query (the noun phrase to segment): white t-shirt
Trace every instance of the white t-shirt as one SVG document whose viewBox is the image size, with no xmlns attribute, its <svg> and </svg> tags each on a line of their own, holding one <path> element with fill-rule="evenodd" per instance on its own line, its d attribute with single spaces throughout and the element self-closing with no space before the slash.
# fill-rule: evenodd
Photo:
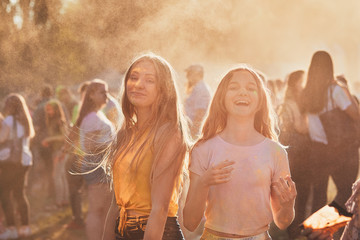
<svg viewBox="0 0 360 240">
<path fill-rule="evenodd" d="M 86 134 L 91 132 L 98 131 L 99 131 L 99 134 L 91 140 L 96 142 L 100 144 L 104 144 L 108 143 L 113 139 L 114 133 L 114 128 L 111 122 L 106 117 L 103 112 L 99 111 L 97 112 L 92 112 L 85 116 L 81 123 L 80 128 L 80 141 L 81 149 L 86 151 L 89 149 L 85 149 L 84 143 Z"/>
<path fill-rule="evenodd" d="M 347 95 L 344 89 L 338 85 L 333 85 L 328 88 L 328 99 L 327 108 L 325 107 L 321 112 L 317 114 L 314 114 L 308 113 L 309 134 L 312 141 L 319 142 L 324 144 L 328 143 L 325 132 L 320 119 L 318 115 L 326 111 L 329 111 L 337 107 L 343 110 L 347 109 L 351 104 L 351 101 Z M 333 88 L 332 91 L 332 101 L 330 95 L 331 93 L 331 88 Z M 333 102 L 335 106 L 332 105 L 332 102 Z"/>
<path fill-rule="evenodd" d="M 193 88 L 192 91 L 186 99 L 185 102 L 185 109 L 186 115 L 191 119 L 189 120 L 194 121 L 194 118 L 197 110 L 202 109 L 206 111 L 209 105 L 211 100 L 211 96 L 210 89 L 207 84 L 203 81 L 199 81 Z"/>
<path fill-rule="evenodd" d="M 270 202 L 271 184 L 280 178 L 290 174 L 289 165 L 286 152 L 281 145 L 267 138 L 255 145 L 251 146 L 240 146 L 231 144 L 222 139 L 218 134 L 215 137 L 195 147 L 192 152 L 189 169 L 192 172 L 201 176 L 212 164 L 216 165 L 225 159 L 235 162 L 230 181 L 222 184 L 211 186 L 209 192 L 207 199 L 207 207 L 205 212 L 206 220 L 205 227 L 221 232 L 240 235 L 256 235 L 267 231 L 269 226 L 273 219 Z"/>
<path fill-rule="evenodd" d="M 32 154 L 30 150 L 30 138 L 28 137 L 24 137 L 22 143 L 22 152 L 23 150 L 22 159 L 22 165 L 25 166 L 29 166 L 33 165 L 32 156 Z M 7 116 L 2 123 L 7 125 L 10 129 L 8 139 L 13 139 L 13 116 Z M 17 137 L 20 138 L 24 136 L 25 132 L 24 126 L 18 121 L 16 122 L 17 132 Z M 10 156 L 10 149 L 3 149 L 0 153 L 0 161 L 6 159 Z"/>
</svg>

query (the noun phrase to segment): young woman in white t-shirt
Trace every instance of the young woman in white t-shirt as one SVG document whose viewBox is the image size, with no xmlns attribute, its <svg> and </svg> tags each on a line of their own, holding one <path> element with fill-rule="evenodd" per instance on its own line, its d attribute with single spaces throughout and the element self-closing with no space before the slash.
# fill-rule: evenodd
<svg viewBox="0 0 360 240">
<path fill-rule="evenodd" d="M 279 228 L 284 229 L 290 224 L 294 217 L 294 205 L 296 194 L 295 183 L 291 180 L 286 151 L 278 142 L 275 130 L 274 112 L 271 106 L 267 90 L 259 76 L 254 70 L 244 65 L 230 70 L 221 81 L 213 98 L 208 116 L 202 129 L 202 135 L 192 150 L 189 169 L 190 173 L 190 186 L 184 211 L 184 226 L 190 230 L 194 230 L 201 220 L 205 211 L 206 221 L 202 239 L 244 238 L 259 239 L 270 239 L 267 231 L 273 219 Z"/>
<path fill-rule="evenodd" d="M 79 115 L 74 127 L 79 129 L 80 137 L 80 148 L 84 155 L 82 161 L 82 170 L 87 187 L 89 207 L 86 220 L 86 229 L 87 239 L 92 240 L 97 240 L 102 238 L 104 225 L 107 212 L 110 206 L 112 195 L 108 186 L 104 170 L 98 166 L 104 156 L 104 150 L 112 139 L 114 131 L 114 127 L 101 110 L 107 102 L 108 88 L 107 83 L 98 79 L 91 81 L 86 90 L 86 92 L 81 104 Z"/>
<path fill-rule="evenodd" d="M 34 137 L 35 133 L 29 110 L 24 98 L 18 94 L 11 94 L 6 97 L 4 107 L 4 112 L 5 118 L 1 125 L 1 140 L 7 140 L 14 139 L 15 133 L 18 139 L 21 139 L 22 145 L 18 156 L 17 162 L 1 162 L 3 156 L 4 152 L 0 154 L 0 198 L 7 224 L 6 230 L 0 234 L 0 239 L 14 239 L 20 237 L 28 237 L 31 233 L 29 218 L 29 203 L 26 195 L 25 186 L 30 166 L 33 164 L 32 160 L 32 156 L 29 145 L 30 145 L 30 139 Z M 14 201 L 16 204 L 17 210 L 20 216 L 20 220 L 21 226 L 17 230 L 15 220 Z"/>
</svg>

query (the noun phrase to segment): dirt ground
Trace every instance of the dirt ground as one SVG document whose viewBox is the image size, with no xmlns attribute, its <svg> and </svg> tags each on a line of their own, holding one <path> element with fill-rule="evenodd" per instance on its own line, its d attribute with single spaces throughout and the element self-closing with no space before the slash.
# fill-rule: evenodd
<svg viewBox="0 0 360 240">
<path fill-rule="evenodd" d="M 31 208 L 31 218 L 32 236 L 24 239 L 29 240 L 86 240 L 85 228 L 74 230 L 70 230 L 65 227 L 71 220 L 71 210 L 69 206 L 61 208 L 53 208 L 54 199 L 45 196 L 45 192 L 41 189 L 32 188 L 32 191 L 29 187 L 28 191 L 28 195 Z M 86 196 L 84 193 L 84 204 L 83 209 L 86 213 Z"/>
<path fill-rule="evenodd" d="M 69 206 L 61 208 L 52 208 L 54 205 L 54 201 L 53 197 L 48 197 L 45 188 L 46 182 L 42 179 L 37 180 L 31 179 L 26 189 L 30 204 L 30 217 L 32 232 L 33 232 L 32 236 L 22 239 L 29 240 L 86 240 L 85 228 L 73 230 L 66 229 L 66 225 L 71 221 L 71 210 Z M 286 231 L 281 231 L 272 224 L 270 229 L 270 233 L 273 240 L 289 240 Z M 86 192 L 84 188 L 83 195 L 83 212 L 85 218 L 87 209 Z M 330 185 L 329 190 L 329 200 L 334 197 L 335 193 Z M 35 176 L 31 173 L 30 175 Z"/>
</svg>

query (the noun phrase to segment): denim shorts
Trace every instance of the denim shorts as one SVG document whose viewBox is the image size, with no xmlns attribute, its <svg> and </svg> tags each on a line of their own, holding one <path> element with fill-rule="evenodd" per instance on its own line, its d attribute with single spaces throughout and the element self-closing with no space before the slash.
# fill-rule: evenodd
<svg viewBox="0 0 360 240">
<path fill-rule="evenodd" d="M 115 230 L 116 240 L 140 240 L 144 238 L 144 234 L 146 227 L 148 216 L 141 216 L 137 217 L 128 217 L 126 222 L 123 237 L 118 231 L 119 219 L 117 220 Z M 167 219 L 163 235 L 163 240 L 183 240 L 184 238 L 176 217 L 167 217 Z"/>
<path fill-rule="evenodd" d="M 210 232 L 205 229 L 207 228 L 205 228 L 203 233 L 200 239 L 201 240 L 271 240 L 271 238 L 268 233 L 269 232 L 265 232 L 254 236 L 238 238 L 234 238 L 220 237 L 211 233 Z"/>
</svg>

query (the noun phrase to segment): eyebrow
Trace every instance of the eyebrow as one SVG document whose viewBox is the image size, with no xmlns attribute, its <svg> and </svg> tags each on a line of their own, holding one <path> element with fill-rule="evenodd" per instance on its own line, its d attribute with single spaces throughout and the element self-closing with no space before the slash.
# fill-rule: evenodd
<svg viewBox="0 0 360 240">
<path fill-rule="evenodd" d="M 140 74 L 140 72 L 134 69 L 134 70 L 131 71 L 130 76 L 133 74 Z M 146 73 L 145 76 L 151 76 L 156 77 L 156 74 L 150 73 Z"/>
</svg>

